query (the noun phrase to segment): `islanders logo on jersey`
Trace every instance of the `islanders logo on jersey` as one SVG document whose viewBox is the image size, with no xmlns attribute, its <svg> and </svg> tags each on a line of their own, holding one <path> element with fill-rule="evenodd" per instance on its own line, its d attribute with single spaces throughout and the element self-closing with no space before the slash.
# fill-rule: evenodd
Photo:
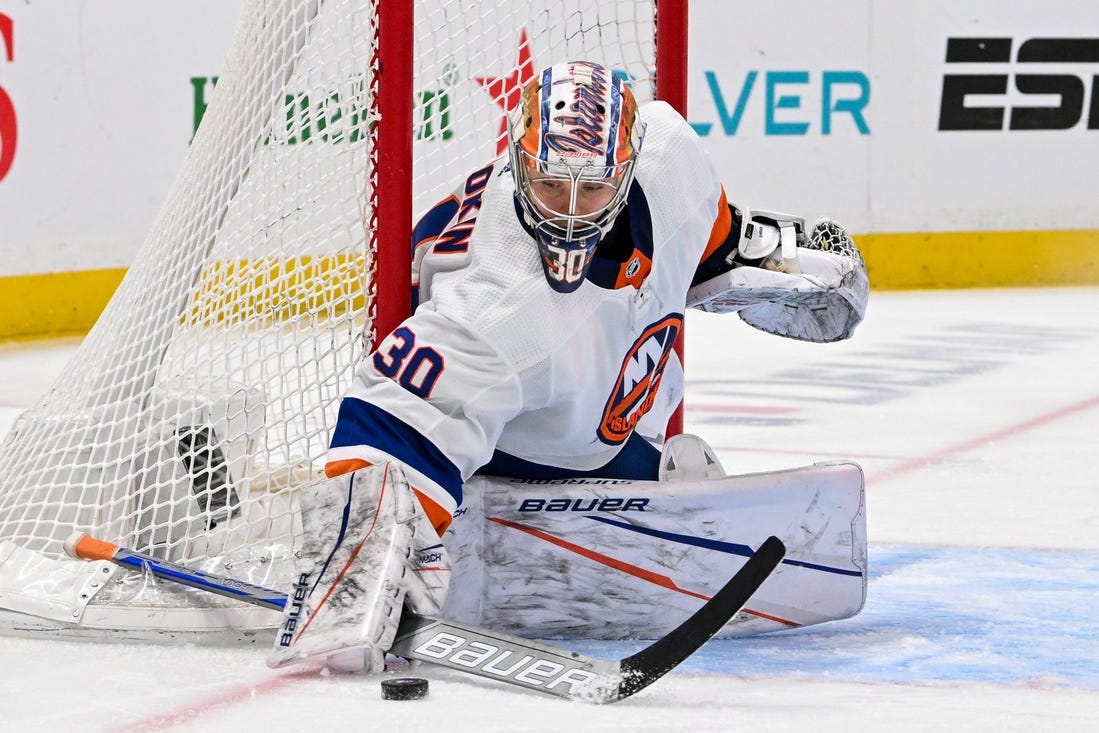
<svg viewBox="0 0 1099 733">
<path fill-rule="evenodd" d="M 641 419 L 651 408 L 656 398 L 665 367 L 673 351 L 675 341 L 682 328 L 682 314 L 672 314 L 647 327 L 628 351 L 611 394 L 604 408 L 598 431 L 599 440 L 608 444 L 615 445 L 625 441 Z"/>
</svg>

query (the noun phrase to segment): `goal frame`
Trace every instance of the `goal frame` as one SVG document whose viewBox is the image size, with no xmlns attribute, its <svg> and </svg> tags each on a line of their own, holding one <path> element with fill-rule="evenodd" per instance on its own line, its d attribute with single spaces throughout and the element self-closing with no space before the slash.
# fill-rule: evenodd
<svg viewBox="0 0 1099 733">
<path fill-rule="evenodd" d="M 162 641 L 182 639 L 200 643 L 255 642 L 256 634 L 276 628 L 278 615 L 269 610 L 220 604 L 198 607 L 105 605 L 92 602 L 115 573 L 108 565 L 53 558 L 32 549 L 20 547 L 0 536 L 0 632 L 103 639 L 126 637 Z M 416 12 L 414 0 L 374 0 L 377 16 L 375 51 L 376 118 L 371 125 L 372 144 L 368 174 L 371 179 L 369 228 L 373 230 L 373 273 L 368 295 L 369 332 L 363 335 L 368 349 L 410 315 L 412 298 L 412 233 L 415 201 L 414 111 Z M 655 18 L 645 15 L 655 29 L 652 94 L 685 114 L 687 91 L 687 0 L 651 0 Z M 669 435 L 682 431 L 681 409 L 669 425 Z M 48 594 L 35 596 L 46 587 Z"/>
</svg>

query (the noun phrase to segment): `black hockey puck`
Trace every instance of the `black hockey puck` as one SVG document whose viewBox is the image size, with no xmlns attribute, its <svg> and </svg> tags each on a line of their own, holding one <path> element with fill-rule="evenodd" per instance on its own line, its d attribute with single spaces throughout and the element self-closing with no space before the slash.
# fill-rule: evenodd
<svg viewBox="0 0 1099 733">
<path fill-rule="evenodd" d="M 388 700 L 411 700 L 422 699 L 427 696 L 429 687 L 428 680 L 421 678 L 404 677 L 382 680 L 381 685 L 382 698 Z"/>
</svg>

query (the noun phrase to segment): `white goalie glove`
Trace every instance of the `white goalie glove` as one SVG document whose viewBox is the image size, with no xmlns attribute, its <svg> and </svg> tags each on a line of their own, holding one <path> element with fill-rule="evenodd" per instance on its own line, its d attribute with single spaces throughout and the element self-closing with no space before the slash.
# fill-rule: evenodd
<svg viewBox="0 0 1099 733">
<path fill-rule="evenodd" d="M 807 341 L 828 342 L 848 338 L 863 317 L 869 294 L 869 283 L 861 253 L 843 226 L 830 219 L 819 219 L 808 234 L 803 233 L 801 219 L 764 211 L 765 220 L 752 211 L 749 224 L 759 229 L 746 243 L 743 230 L 733 268 L 688 290 L 687 306 L 715 313 L 737 312 L 746 323 L 765 332 Z M 743 259 L 755 260 L 752 266 L 743 265 Z"/>
<path fill-rule="evenodd" d="M 437 614 L 446 596 L 451 568 L 446 551 L 397 463 L 378 465 L 302 487 L 299 491 L 303 541 L 295 563 L 295 583 L 287 601 L 273 651 L 268 658 L 269 666 L 278 667 L 315 658 L 325 658 L 328 667 L 337 671 L 382 671 L 385 651 L 392 645 L 404 608 L 420 614 Z"/>
</svg>

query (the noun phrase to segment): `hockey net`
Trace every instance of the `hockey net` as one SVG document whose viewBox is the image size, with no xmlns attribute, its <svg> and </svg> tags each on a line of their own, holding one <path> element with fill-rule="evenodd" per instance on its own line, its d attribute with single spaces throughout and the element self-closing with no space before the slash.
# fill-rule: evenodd
<svg viewBox="0 0 1099 733">
<path fill-rule="evenodd" d="M 640 100 L 655 96 L 656 2 L 627 0 L 417 0 L 354 0 L 249 0 L 209 106 L 180 173 L 151 232 L 110 304 L 47 394 L 19 418 L 0 449 L 0 606 L 37 613 L 41 606 L 17 600 L 29 557 L 62 563 L 64 540 L 75 530 L 206 570 L 273 587 L 290 587 L 288 560 L 295 543 L 295 488 L 320 476 L 340 399 L 363 352 L 408 313 L 411 218 L 451 191 L 455 181 L 502 152 L 503 110 L 517 101 L 520 85 L 545 65 L 571 58 L 595 58 L 627 77 Z M 87 626 L 231 630 L 274 625 L 271 612 L 235 608 L 233 603 L 192 590 L 158 587 L 145 578 L 119 575 L 70 615 Z M 662 23 L 684 23 L 682 3 L 668 3 Z M 412 170 L 401 170 L 401 149 L 412 152 Z M 384 55 L 405 49 L 409 67 Z M 665 61 L 681 61 L 685 50 L 663 51 Z M 102 612 L 111 608 L 128 610 L 128 622 Z M 185 621 L 175 611 L 212 612 Z"/>
</svg>

